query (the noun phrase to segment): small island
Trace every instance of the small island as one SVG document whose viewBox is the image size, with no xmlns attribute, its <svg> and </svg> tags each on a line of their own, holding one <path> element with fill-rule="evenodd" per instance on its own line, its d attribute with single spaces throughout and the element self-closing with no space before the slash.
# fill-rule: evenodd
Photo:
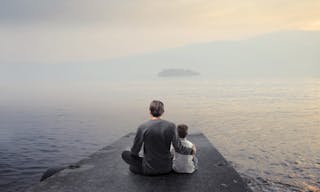
<svg viewBox="0 0 320 192">
<path fill-rule="evenodd" d="M 196 76 L 200 75 L 199 73 L 191 70 L 185 69 L 165 69 L 158 73 L 159 78 L 160 77 L 183 77 L 192 76 Z"/>
</svg>

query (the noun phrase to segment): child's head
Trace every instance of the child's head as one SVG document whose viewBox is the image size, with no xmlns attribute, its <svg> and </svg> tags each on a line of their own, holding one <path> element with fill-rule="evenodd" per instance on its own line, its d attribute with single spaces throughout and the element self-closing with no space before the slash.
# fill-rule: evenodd
<svg viewBox="0 0 320 192">
<path fill-rule="evenodd" d="M 177 126 L 178 136 L 181 138 L 185 138 L 187 136 L 188 132 L 188 126 L 184 124 L 181 124 Z"/>
</svg>

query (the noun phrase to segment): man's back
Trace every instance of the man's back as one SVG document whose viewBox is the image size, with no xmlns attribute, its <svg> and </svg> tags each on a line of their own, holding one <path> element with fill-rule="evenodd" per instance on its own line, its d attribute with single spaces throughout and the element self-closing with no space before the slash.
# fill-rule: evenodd
<svg viewBox="0 0 320 192">
<path fill-rule="evenodd" d="M 174 137 L 175 126 L 173 123 L 163 120 L 160 119 L 156 120 L 151 120 L 147 122 L 143 125 L 144 133 L 144 156 L 143 165 L 144 171 L 148 174 L 156 173 L 154 174 L 170 172 L 172 164 L 172 158 L 170 152 L 170 147 L 173 135 Z"/>
</svg>

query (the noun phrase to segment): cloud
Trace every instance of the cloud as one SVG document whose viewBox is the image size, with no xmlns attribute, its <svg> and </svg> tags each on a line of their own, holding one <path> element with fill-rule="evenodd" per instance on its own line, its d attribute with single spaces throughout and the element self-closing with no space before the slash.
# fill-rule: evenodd
<svg viewBox="0 0 320 192">
<path fill-rule="evenodd" d="M 100 23 L 106 25 L 152 26 L 156 25 L 165 26 L 181 26 L 204 25 L 209 27 L 222 22 L 229 23 L 246 22 L 254 24 L 260 19 L 267 20 L 267 18 L 276 19 L 280 22 L 290 18 L 300 20 L 300 18 L 307 19 L 320 16 L 318 12 L 320 6 L 320 2 L 311 0 L 306 1 L 292 0 L 281 0 L 283 1 L 273 0 L 266 1 L 258 0 L 254 1 L 250 0 L 236 1 L 186 0 L 164 0 L 160 1 L 138 0 L 121 0 L 117 1 L 109 0 L 97 0 L 93 1 L 85 0 L 20 0 L 2 0 L 0 3 L 0 23 L 14 23 L 23 24 L 52 22 L 54 24 L 81 24 Z"/>
</svg>

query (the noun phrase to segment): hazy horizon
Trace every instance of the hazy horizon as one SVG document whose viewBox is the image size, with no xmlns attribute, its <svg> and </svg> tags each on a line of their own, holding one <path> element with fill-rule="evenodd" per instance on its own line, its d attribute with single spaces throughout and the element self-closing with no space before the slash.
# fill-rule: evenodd
<svg viewBox="0 0 320 192">
<path fill-rule="evenodd" d="M 270 33 L 240 40 L 228 41 L 214 41 L 206 43 L 199 43 L 167 49 L 113 59 L 93 61 L 79 61 L 50 64 L 42 63 L 4 63 L 0 64 L 0 79 L 3 84 L 12 84 L 16 82 L 25 84 L 29 82 L 36 83 L 51 83 L 59 85 L 62 81 L 76 84 L 88 82 L 100 84 L 109 81 L 155 80 L 160 78 L 156 75 L 164 69 L 168 69 L 172 68 L 193 70 L 201 74 L 198 78 L 209 79 L 242 79 L 255 78 L 266 79 L 271 78 L 275 79 L 292 78 L 316 78 L 320 77 L 320 56 L 318 52 L 320 45 L 320 31 L 282 31 Z"/>
</svg>

